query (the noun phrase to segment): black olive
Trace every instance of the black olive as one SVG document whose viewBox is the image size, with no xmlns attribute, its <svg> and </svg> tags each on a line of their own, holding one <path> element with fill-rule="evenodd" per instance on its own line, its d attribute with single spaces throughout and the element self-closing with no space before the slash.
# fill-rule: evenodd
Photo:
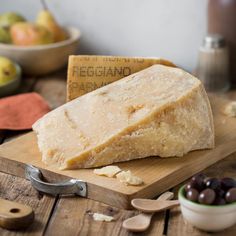
<svg viewBox="0 0 236 236">
<path fill-rule="evenodd" d="M 214 200 L 213 205 L 225 205 L 226 203 L 225 199 L 221 197 L 216 197 L 215 202 Z"/>
<path fill-rule="evenodd" d="M 203 190 L 200 194 L 198 198 L 199 203 L 204 204 L 205 204 L 209 205 L 213 203 L 216 197 L 215 191 L 212 189 L 208 188 L 204 190 Z"/>
<path fill-rule="evenodd" d="M 234 187 L 236 187 L 236 182 L 233 178 L 225 177 L 226 178 L 222 178 L 221 181 L 221 185 L 222 189 L 224 189 L 226 191 Z"/>
<path fill-rule="evenodd" d="M 186 193 L 186 197 L 187 199 L 192 201 L 197 202 L 198 200 L 199 193 L 198 190 L 197 190 L 193 188 L 189 189 Z"/>
<path fill-rule="evenodd" d="M 215 190 L 217 197 L 224 198 L 225 194 L 225 191 L 221 188 L 219 188 Z"/>
<path fill-rule="evenodd" d="M 200 191 L 203 189 L 204 189 L 204 180 L 206 177 L 205 175 L 200 173 L 201 174 L 194 175 L 191 179 L 191 181 L 197 190 Z"/>
<path fill-rule="evenodd" d="M 186 193 L 189 189 L 193 188 L 198 190 L 199 191 L 203 190 L 202 189 L 202 186 L 200 187 L 197 182 L 198 181 L 195 181 L 191 179 L 185 186 L 185 189 Z"/>
<path fill-rule="evenodd" d="M 221 186 L 221 185 L 220 181 L 216 178 L 211 178 L 207 180 L 205 184 L 206 188 L 209 188 L 215 190 L 219 189 Z"/>
<path fill-rule="evenodd" d="M 225 199 L 227 203 L 231 203 L 236 201 L 236 187 L 230 189 L 226 192 Z"/>
</svg>

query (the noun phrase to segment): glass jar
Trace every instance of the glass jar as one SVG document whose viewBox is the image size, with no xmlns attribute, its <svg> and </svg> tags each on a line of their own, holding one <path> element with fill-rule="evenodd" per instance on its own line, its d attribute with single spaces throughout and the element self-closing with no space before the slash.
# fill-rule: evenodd
<svg viewBox="0 0 236 236">
<path fill-rule="evenodd" d="M 197 76 L 203 83 L 207 91 L 212 92 L 224 92 L 228 90 L 230 86 L 229 73 L 229 57 L 228 48 L 224 39 L 221 35 L 209 35 L 204 38 L 203 44 L 199 50 L 198 63 L 196 72 Z"/>
<path fill-rule="evenodd" d="M 236 85 L 236 25 L 235 27 L 236 21 L 236 0 L 209 0 L 208 3 L 208 33 L 213 34 L 221 34 L 226 40 L 227 44 L 229 48 L 230 66 L 229 71 L 230 69 L 230 78 L 234 85 L 235 83 Z"/>
</svg>

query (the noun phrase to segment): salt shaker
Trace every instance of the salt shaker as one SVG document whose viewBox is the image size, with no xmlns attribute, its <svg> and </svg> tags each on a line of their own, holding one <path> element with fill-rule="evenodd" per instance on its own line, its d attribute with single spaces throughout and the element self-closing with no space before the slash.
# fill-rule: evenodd
<svg viewBox="0 0 236 236">
<path fill-rule="evenodd" d="M 204 40 L 203 44 L 200 48 L 199 53 L 198 63 L 196 73 L 198 77 L 203 83 L 207 91 L 212 92 L 223 92 L 227 91 L 230 87 L 229 68 L 229 52 L 228 48 L 224 39 L 221 35 L 214 34 L 212 35 L 207 35 Z"/>
</svg>

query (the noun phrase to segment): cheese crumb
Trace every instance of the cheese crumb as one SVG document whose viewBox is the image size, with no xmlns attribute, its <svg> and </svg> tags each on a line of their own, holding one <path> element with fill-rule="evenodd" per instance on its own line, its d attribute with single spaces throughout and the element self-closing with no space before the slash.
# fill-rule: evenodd
<svg viewBox="0 0 236 236">
<path fill-rule="evenodd" d="M 230 117 L 236 117 L 236 101 L 231 101 L 233 102 L 229 102 L 225 107 L 224 110 L 224 114 Z"/>
<path fill-rule="evenodd" d="M 117 175 L 116 177 L 121 181 L 119 182 L 125 183 L 127 185 L 140 185 L 144 182 L 143 181 L 140 177 L 135 176 L 130 172 L 132 171 L 127 170 L 129 171 L 123 171 L 118 174 Z"/>
<path fill-rule="evenodd" d="M 96 221 L 103 221 L 110 222 L 114 220 L 114 217 L 98 213 L 94 213 L 93 215 L 93 219 Z"/>
<path fill-rule="evenodd" d="M 121 169 L 117 166 L 107 166 L 99 169 L 95 169 L 94 172 L 96 175 L 100 175 L 110 177 L 114 177 L 117 173 L 121 171 Z"/>
</svg>

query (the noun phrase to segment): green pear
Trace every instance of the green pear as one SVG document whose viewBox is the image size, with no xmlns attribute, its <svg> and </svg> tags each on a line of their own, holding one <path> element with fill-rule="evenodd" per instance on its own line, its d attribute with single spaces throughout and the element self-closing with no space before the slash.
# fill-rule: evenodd
<svg viewBox="0 0 236 236">
<path fill-rule="evenodd" d="M 54 40 L 54 42 L 57 42 L 65 40 L 67 37 L 66 33 L 65 32 L 59 25 L 56 21 L 54 17 L 51 13 L 51 12 L 45 9 L 45 10 L 40 11 L 37 17 L 36 22 L 39 25 L 43 26 L 48 29 L 48 31 L 52 33 Z"/>
<path fill-rule="evenodd" d="M 11 43 L 11 38 L 9 30 L 4 27 L 0 27 L 0 43 L 4 43 L 7 44 Z"/>
<path fill-rule="evenodd" d="M 17 72 L 17 70 L 15 64 L 9 59 L 4 57 L 0 57 L 0 86 L 1 86 L 7 83 L 16 78 Z"/>
<path fill-rule="evenodd" d="M 11 36 L 11 37 L 13 44 L 20 46 L 29 46 L 47 44 L 53 43 L 53 37 L 52 35 L 45 27 L 27 22 L 21 22 L 13 25 L 10 30 Z"/>
<path fill-rule="evenodd" d="M 0 16 L 0 26 L 7 27 L 9 27 L 18 22 L 24 22 L 25 20 L 26 19 L 17 13 L 12 12 L 8 12 L 6 13 L 5 13 L 1 15 Z"/>
</svg>

